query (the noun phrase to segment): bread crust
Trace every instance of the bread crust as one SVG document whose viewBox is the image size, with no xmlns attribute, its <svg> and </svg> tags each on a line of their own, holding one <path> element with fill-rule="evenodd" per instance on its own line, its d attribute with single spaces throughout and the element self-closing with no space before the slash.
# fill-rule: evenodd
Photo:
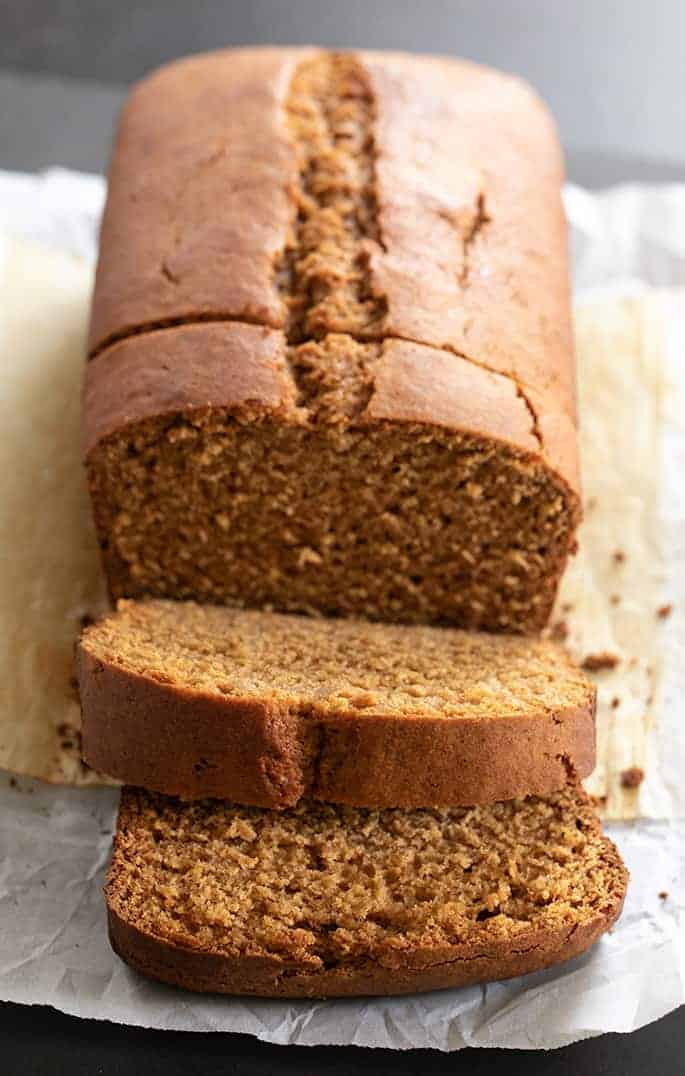
<svg viewBox="0 0 685 1076">
<path fill-rule="evenodd" d="M 538 971 L 574 958 L 592 947 L 619 917 L 624 901 L 618 896 L 604 914 L 585 924 L 556 931 L 533 931 L 521 938 L 514 949 L 504 940 L 486 947 L 462 945 L 440 950 L 419 950 L 406 955 L 406 963 L 389 966 L 369 960 L 312 973 L 301 972 L 269 957 L 235 957 L 181 948 L 165 940 L 146 933 L 124 920 L 112 907 L 108 907 L 109 940 L 117 955 L 144 976 L 195 992 L 279 998 L 301 998 L 400 995 L 459 987 L 502 980 Z"/>
<path fill-rule="evenodd" d="M 414 340 L 456 353 L 549 397 L 559 411 L 575 416 L 575 397 L 565 220 L 560 196 L 563 168 L 555 127 L 547 110 L 525 82 L 466 61 L 401 53 L 354 52 L 374 99 L 373 147 L 378 225 L 382 241 L 368 252 L 371 291 L 387 303 L 387 314 L 374 335 Z M 134 88 L 122 113 L 112 157 L 88 347 L 92 355 L 120 336 L 165 324 L 213 317 L 285 328 L 287 311 L 278 290 L 276 264 L 288 241 L 299 165 L 286 120 L 285 102 L 296 66 L 322 53 L 317 49 L 258 48 L 227 50 L 188 58 L 158 70 Z"/>
<path fill-rule="evenodd" d="M 158 70 L 134 87 L 121 113 L 111 161 L 89 335 L 89 352 L 100 350 L 106 342 L 148 327 L 216 315 L 282 328 L 285 314 L 274 282 L 273 263 L 283 246 L 291 215 L 289 190 L 297 181 L 297 163 L 283 126 L 282 105 L 296 62 L 310 50 L 238 49 L 187 58 Z"/>
<path fill-rule="evenodd" d="M 126 783 L 186 799 L 225 798 L 233 802 L 278 809 L 294 806 L 302 797 L 366 807 L 457 806 L 483 804 L 530 794 L 546 794 L 563 787 L 570 772 L 583 779 L 593 770 L 595 759 L 594 692 L 589 692 L 586 706 L 508 717 L 468 718 L 401 716 L 365 710 L 361 715 L 318 711 L 314 704 L 298 709 L 274 701 L 220 697 L 167 684 L 125 670 L 90 653 L 86 636 L 78 646 L 77 661 L 82 711 L 83 757 L 94 769 Z"/>
<path fill-rule="evenodd" d="M 233 323 L 213 323 L 166 329 L 134 336 L 115 345 L 103 356 L 87 365 L 83 389 L 83 451 L 86 459 L 100 442 L 150 419 L 192 413 L 216 406 L 235 414 L 243 410 L 272 414 L 277 420 L 287 412 L 296 419 L 295 390 L 286 364 L 283 334 L 263 327 Z"/>
</svg>

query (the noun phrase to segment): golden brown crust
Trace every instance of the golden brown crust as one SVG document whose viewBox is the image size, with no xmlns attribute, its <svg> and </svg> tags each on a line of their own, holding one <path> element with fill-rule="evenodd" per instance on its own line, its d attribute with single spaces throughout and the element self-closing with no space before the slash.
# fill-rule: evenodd
<svg viewBox="0 0 685 1076">
<path fill-rule="evenodd" d="M 296 162 L 282 123 L 282 103 L 298 54 L 296 50 L 260 49 L 226 51 L 181 60 L 152 74 L 134 88 L 123 110 L 113 151 L 92 311 L 89 351 L 99 350 L 105 342 L 150 325 L 214 315 L 278 327 L 283 325 L 283 308 L 273 277 L 273 263 L 282 248 L 291 215 L 289 188 L 296 180 Z"/>
<path fill-rule="evenodd" d="M 548 396 L 530 390 L 525 392 L 525 403 L 532 417 L 537 437 L 544 450 L 544 456 L 550 468 L 564 478 L 569 488 L 576 496 L 580 496 L 581 488 L 576 427 L 574 421 L 569 414 L 556 410 L 551 404 Z"/>
<path fill-rule="evenodd" d="M 378 240 L 365 240 L 371 292 L 387 306 L 372 335 L 415 340 L 467 356 L 470 361 L 513 378 L 518 385 L 551 396 L 558 410 L 574 415 L 575 403 L 565 222 L 560 197 L 562 166 L 555 130 L 545 107 L 521 81 L 467 62 L 390 52 L 360 52 L 355 56 L 373 99 L 373 144 Z M 122 335 L 173 321 L 224 317 L 284 328 L 287 318 L 274 270 L 290 239 L 298 177 L 297 160 L 284 106 L 296 66 L 318 55 L 312 49 L 237 49 L 193 57 L 161 69 L 135 88 L 122 114 L 111 167 L 90 333 L 91 354 Z M 330 321 L 327 331 L 347 331 Z"/>
<path fill-rule="evenodd" d="M 294 410 L 294 387 L 284 360 L 283 334 L 259 326 L 231 323 L 183 326 L 137 335 L 112 346 L 102 358 L 89 364 L 85 373 L 83 408 L 84 420 L 83 443 L 86 457 L 101 440 L 153 417 L 180 414 L 211 407 L 224 407 L 230 411 L 249 406 L 267 412 L 277 413 L 287 407 Z"/>
<path fill-rule="evenodd" d="M 381 360 L 374 367 L 373 391 L 364 418 L 375 421 L 418 423 L 450 429 L 464 429 L 491 439 L 510 443 L 531 454 L 541 454 L 541 447 L 533 433 L 530 414 L 510 380 L 458 358 L 443 350 L 407 341 L 389 340 L 384 343 Z"/>
<path fill-rule="evenodd" d="M 382 359 L 374 369 L 374 388 L 365 417 L 370 420 L 420 422 L 446 428 L 467 430 L 514 446 L 542 459 L 565 483 L 572 498 L 578 494 L 580 486 L 576 430 L 573 420 L 567 413 L 556 410 L 548 397 L 531 391 L 524 393 L 511 379 L 459 359 L 447 351 L 406 341 L 390 340 L 384 343 Z"/>
<path fill-rule="evenodd" d="M 369 254 L 373 291 L 386 297 L 388 308 L 385 333 L 452 350 L 515 380 L 520 385 L 554 397 L 558 409 L 575 415 L 575 393 L 567 261 L 567 231 L 560 195 L 563 166 L 553 122 L 544 105 L 522 81 L 470 63 L 441 58 L 387 53 L 361 54 L 372 78 L 377 114 L 376 137 L 379 226 L 384 248 Z M 461 245 L 461 264 L 457 273 L 445 253 Z"/>
<path fill-rule="evenodd" d="M 563 787 L 570 771 L 582 778 L 591 773 L 595 758 L 594 694 L 585 706 L 509 717 L 491 716 L 485 719 L 422 716 L 410 717 L 364 711 L 359 717 L 320 711 L 308 704 L 299 710 L 265 697 L 263 702 L 215 696 L 169 684 L 125 670 L 90 653 L 86 636 L 78 646 L 77 661 L 83 719 L 82 736 L 84 758 L 94 769 L 126 783 L 189 799 L 211 797 L 230 798 L 233 802 L 280 809 L 294 805 L 303 797 L 367 807 L 485 804 L 528 794 L 546 794 Z"/>
<path fill-rule="evenodd" d="M 223 954 L 181 948 L 145 932 L 128 922 L 108 903 L 109 938 L 114 951 L 127 963 L 147 977 L 196 992 L 281 998 L 398 995 L 461 987 L 482 982 L 498 981 L 541 970 L 576 957 L 594 945 L 619 917 L 623 902 L 623 894 L 614 894 L 605 912 L 590 922 L 553 931 L 533 931 L 519 938 L 513 947 L 504 939 L 486 946 L 458 945 L 438 950 L 418 950 L 399 958 L 394 966 L 366 960 L 306 974 L 269 956 L 230 957 Z"/>
</svg>

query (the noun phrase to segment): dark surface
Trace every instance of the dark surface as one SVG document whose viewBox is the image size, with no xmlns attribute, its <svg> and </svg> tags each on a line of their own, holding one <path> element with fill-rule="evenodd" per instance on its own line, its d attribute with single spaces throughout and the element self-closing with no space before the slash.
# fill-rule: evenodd
<svg viewBox="0 0 685 1076">
<path fill-rule="evenodd" d="M 382 47 L 457 54 L 525 75 L 548 100 L 560 123 L 563 140 L 569 150 L 607 153 L 619 157 L 639 157 L 680 167 L 685 176 L 685 140 L 681 137 L 685 112 L 682 78 L 685 43 L 685 4 L 680 0 L 430 0 L 130 0 L 0 0 L 0 67 L 111 82 L 127 82 L 180 54 L 233 44 L 314 42 L 328 45 Z"/>
<path fill-rule="evenodd" d="M 685 179 L 685 95 L 681 90 L 685 52 L 685 2 L 679 0 L 458 0 L 189 0 L 0 0 L 0 166 L 29 169 L 60 163 L 95 171 L 104 167 L 113 115 L 123 95 L 118 87 L 140 77 L 163 62 L 186 53 L 238 44 L 281 43 L 398 48 L 460 55 L 520 74 L 534 84 L 554 110 L 568 156 L 570 178 L 593 187 L 628 179 Z"/>
<path fill-rule="evenodd" d="M 103 0 L 0 0 L 0 135 L 0 167 L 30 170 L 56 165 L 100 172 L 107 158 L 113 119 L 124 95 L 124 84 L 169 58 L 199 49 L 258 42 L 381 46 L 460 54 L 520 73 L 532 81 L 549 100 L 559 120 L 572 178 L 593 187 L 626 180 L 685 180 L 684 101 L 682 78 L 685 31 L 685 4 L 680 0 L 443 0 Z M 645 1072 L 674 1076 L 685 1074 L 685 1008 L 630 1036 L 604 1036 L 549 1053 L 470 1050 L 447 1056 L 434 1051 L 391 1052 L 340 1048 L 275 1047 L 238 1035 L 153 1032 L 67 1017 L 47 1008 L 0 1004 L 0 1073 L 4 1076 L 87 1076 L 255 1074 L 364 1073 L 384 1074 L 466 1072 L 476 1075 L 525 1071 L 528 1076 L 638 1076 Z"/>
<path fill-rule="evenodd" d="M 108 159 L 112 128 L 126 91 L 124 87 L 61 77 L 0 70 L 0 168 L 31 171 L 57 165 L 93 172 L 104 171 Z M 685 180 L 685 161 L 679 164 L 662 158 L 642 157 L 627 150 L 617 151 L 610 148 L 600 151 L 566 146 L 569 179 L 590 187 L 602 187 L 629 179 L 647 182 Z"/>
<path fill-rule="evenodd" d="M 63 79 L 52 76 L 29 76 L 0 70 L 0 168 L 24 171 L 34 171 L 57 165 L 90 172 L 104 172 L 108 158 L 113 124 L 125 95 L 125 88 Z"/>
<path fill-rule="evenodd" d="M 402 1052 L 353 1048 L 271 1046 L 244 1035 L 153 1032 L 67 1017 L 52 1010 L 0 1004 L 0 1071 L 6 1076 L 154 1076 L 271 1076 L 277 1074 L 304 1076 L 329 1073 L 338 1076 L 369 1073 L 378 1076 L 424 1076 L 440 1073 L 463 1073 L 472 1076 L 512 1076 L 523 1071 L 528 1076 L 607 1076 L 681 1076 L 685 1070 L 685 1022 L 675 1013 L 631 1036 L 605 1036 L 556 1051 L 465 1050 L 452 1055 L 429 1050 Z"/>
</svg>

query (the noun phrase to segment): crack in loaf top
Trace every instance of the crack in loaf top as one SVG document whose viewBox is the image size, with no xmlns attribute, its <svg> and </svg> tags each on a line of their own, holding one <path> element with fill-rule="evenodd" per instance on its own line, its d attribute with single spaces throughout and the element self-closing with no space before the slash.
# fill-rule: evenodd
<svg viewBox="0 0 685 1076">
<path fill-rule="evenodd" d="M 546 110 L 521 82 L 469 63 L 393 53 L 328 54 L 314 49 L 245 49 L 193 57 L 162 69 L 135 88 L 123 113 L 113 157 L 91 324 L 90 349 L 95 354 L 115 340 L 167 324 L 208 320 L 243 321 L 284 331 L 292 344 L 341 332 L 362 340 L 399 339 L 432 345 L 511 378 L 525 391 L 556 398 L 555 410 L 575 414 L 564 218 L 560 198 L 562 172 L 556 136 Z"/>
</svg>

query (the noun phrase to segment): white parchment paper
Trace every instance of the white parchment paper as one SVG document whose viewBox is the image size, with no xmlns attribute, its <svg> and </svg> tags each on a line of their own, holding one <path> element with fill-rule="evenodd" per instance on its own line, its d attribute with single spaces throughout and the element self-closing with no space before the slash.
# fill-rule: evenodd
<svg viewBox="0 0 685 1076">
<path fill-rule="evenodd" d="M 665 719 L 653 730 L 651 748 L 669 792 L 667 804 L 653 813 L 670 816 L 608 826 L 633 875 L 625 911 L 615 929 L 591 953 L 562 967 L 506 983 L 397 999 L 357 999 L 294 1003 L 195 996 L 143 980 L 117 960 L 108 947 L 101 890 L 119 794 L 114 790 L 60 788 L 0 774 L 0 999 L 32 1004 L 48 1004 L 75 1015 L 166 1029 L 248 1032 L 270 1042 L 309 1045 L 334 1043 L 397 1048 L 426 1047 L 455 1050 L 468 1045 L 547 1049 L 607 1031 L 630 1032 L 685 1002 L 685 758 L 683 633 L 685 609 L 685 439 L 676 420 L 667 429 L 664 493 L 659 512 L 670 551 L 665 579 L 674 611 L 663 643 Z M 627 187 L 596 194 L 569 187 L 565 198 L 573 235 L 574 283 L 578 293 L 607 289 L 635 294 L 650 286 L 669 288 L 685 286 L 685 187 Z M 18 234 L 92 260 L 104 189 L 101 179 L 56 170 L 37 177 L 0 174 L 0 232 Z M 677 399 L 685 381 L 685 349 L 676 296 L 667 311 L 669 376 Z"/>
</svg>

